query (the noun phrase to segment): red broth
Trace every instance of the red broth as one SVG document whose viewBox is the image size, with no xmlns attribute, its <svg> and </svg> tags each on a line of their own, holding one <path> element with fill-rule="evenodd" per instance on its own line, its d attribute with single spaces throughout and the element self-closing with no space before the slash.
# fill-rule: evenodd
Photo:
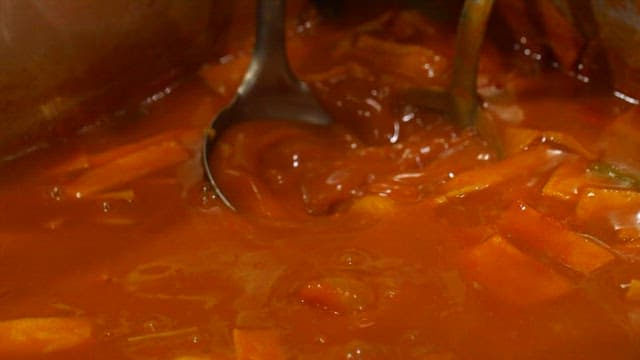
<svg viewBox="0 0 640 360">
<path fill-rule="evenodd" d="M 199 77 L 172 88 L 162 100 L 142 105 L 145 115 L 126 120 L 114 119 L 2 166 L 0 205 L 0 358 L 77 359 L 448 359 L 637 359 L 640 355 L 640 183 L 638 173 L 640 130 L 636 111 L 602 91 L 486 45 L 479 82 L 485 114 L 495 120 L 495 132 L 488 138 L 452 125 L 445 115 L 426 109 L 415 91 L 449 83 L 452 35 L 414 12 L 396 10 L 357 25 L 336 25 L 313 18 L 301 26 L 292 20 L 288 43 L 293 65 L 334 117 L 336 123 L 324 129 L 279 121 L 257 121 L 234 127 L 222 138 L 212 163 L 221 183 L 241 212 L 227 210 L 203 179 L 198 150 L 209 121 L 231 98 L 248 62 L 249 46 L 238 46 L 226 56 L 203 67 Z"/>
</svg>

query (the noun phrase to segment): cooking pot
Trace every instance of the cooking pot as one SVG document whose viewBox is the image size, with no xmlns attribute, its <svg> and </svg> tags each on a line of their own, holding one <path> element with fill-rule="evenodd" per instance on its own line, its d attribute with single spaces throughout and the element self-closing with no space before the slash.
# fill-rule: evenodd
<svg viewBox="0 0 640 360">
<path fill-rule="evenodd" d="M 229 34 L 249 34 L 251 29 L 230 29 L 232 16 L 245 16 L 254 7 L 251 1 L 222 2 L 210 0 L 184 1 L 159 0 L 155 1 L 122 0 L 102 1 L 51 0 L 33 1 L 0 0 L 0 142 L 0 155 L 9 158 L 35 147 L 52 134 L 63 135 L 98 120 L 100 115 L 139 102 L 150 94 L 160 91 L 180 77 L 193 71 L 205 60 L 220 54 L 231 38 Z M 640 97 L 640 57 L 635 50 L 640 48 L 640 10 L 633 0 L 592 0 L 589 7 L 579 0 L 497 0 L 498 14 L 512 28 L 512 37 L 518 49 L 537 57 L 542 49 L 548 49 L 566 71 L 591 71 L 591 75 L 610 71 L 617 95 L 631 102 Z M 320 7 L 335 16 L 347 3 L 343 1 L 318 0 Z M 415 6 L 433 11 L 434 7 L 425 2 L 410 2 Z"/>
<path fill-rule="evenodd" d="M 186 1 L 159 0 L 153 1 L 117 0 L 109 1 L 89 0 L 85 1 L 67 0 L 22 1 L 2 0 L 0 4 L 0 115 L 0 153 L 6 154 L 33 145 L 53 133 L 64 133 L 96 120 L 99 114 L 140 100 L 146 96 L 165 87 L 179 76 L 192 70 L 205 59 L 214 55 L 223 47 L 233 10 L 243 2 L 217 2 L 208 0 Z"/>
</svg>

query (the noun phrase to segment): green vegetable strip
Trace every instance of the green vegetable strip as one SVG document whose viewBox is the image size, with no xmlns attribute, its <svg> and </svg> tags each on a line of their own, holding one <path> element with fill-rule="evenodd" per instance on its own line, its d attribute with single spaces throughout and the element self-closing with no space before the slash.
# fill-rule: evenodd
<svg viewBox="0 0 640 360">
<path fill-rule="evenodd" d="M 632 188 L 640 190 L 640 179 L 619 169 L 613 165 L 607 163 L 601 162 L 595 162 L 590 165 L 588 170 L 594 174 L 600 176 L 610 178 L 619 183 L 623 186 L 628 188 Z"/>
</svg>

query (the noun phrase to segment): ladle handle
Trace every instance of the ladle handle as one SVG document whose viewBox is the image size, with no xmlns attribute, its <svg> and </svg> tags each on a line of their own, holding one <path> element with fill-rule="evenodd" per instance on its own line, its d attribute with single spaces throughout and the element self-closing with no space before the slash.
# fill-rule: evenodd
<svg viewBox="0 0 640 360">
<path fill-rule="evenodd" d="M 298 82 L 291 70 L 287 58 L 285 36 L 285 0 L 258 0 L 256 16 L 256 39 L 252 61 L 245 76 L 245 80 L 239 90 L 240 95 L 251 90 L 255 86 L 262 88 L 279 89 L 298 86 Z"/>
<path fill-rule="evenodd" d="M 480 53 L 492 8 L 495 0 L 465 0 L 456 33 L 456 44 L 451 90 L 453 106 L 451 110 L 455 122 L 460 126 L 464 127 L 476 125 L 476 118 L 478 110 L 477 81 L 479 65 Z"/>
</svg>

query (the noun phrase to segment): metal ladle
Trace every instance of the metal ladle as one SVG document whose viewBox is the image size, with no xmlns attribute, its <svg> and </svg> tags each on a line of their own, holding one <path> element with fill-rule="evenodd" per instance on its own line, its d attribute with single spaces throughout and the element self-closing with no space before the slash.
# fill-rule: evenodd
<svg viewBox="0 0 640 360">
<path fill-rule="evenodd" d="M 206 137 L 203 150 L 203 164 L 206 175 L 220 200 L 231 209 L 236 209 L 216 183 L 208 161 L 211 152 L 223 132 L 233 124 L 251 120 L 292 120 L 315 125 L 327 125 L 331 123 L 331 118 L 320 105 L 305 83 L 296 78 L 289 67 L 286 51 L 284 31 L 285 0 L 258 0 L 256 35 L 256 40 L 251 62 L 233 101 L 214 118 L 211 125 L 212 133 Z M 476 82 L 481 45 L 483 41 L 487 22 L 494 0 L 465 0 L 457 31 L 456 50 L 453 80 L 450 89 L 443 91 L 436 91 L 424 96 L 441 104 L 436 110 L 451 113 L 454 122 L 463 127 L 475 125 L 479 107 L 476 92 Z"/>
<path fill-rule="evenodd" d="M 212 134 L 206 138 L 203 152 L 204 170 L 219 199 L 231 209 L 236 209 L 217 185 L 208 161 L 209 155 L 223 132 L 233 124 L 250 120 L 291 120 L 316 125 L 327 125 L 331 123 L 331 118 L 320 105 L 305 83 L 296 78 L 289 66 L 286 51 L 284 29 L 284 21 L 285 11 L 284 0 L 259 0 L 257 9 L 256 40 L 251 62 L 233 101 L 215 117 L 211 124 Z"/>
</svg>

